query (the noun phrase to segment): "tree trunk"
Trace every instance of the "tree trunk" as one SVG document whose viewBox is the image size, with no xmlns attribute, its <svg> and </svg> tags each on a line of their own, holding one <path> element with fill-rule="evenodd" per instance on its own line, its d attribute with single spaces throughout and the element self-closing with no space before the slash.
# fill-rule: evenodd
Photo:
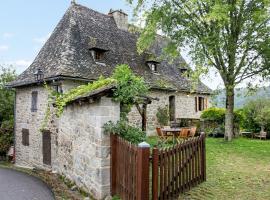
<svg viewBox="0 0 270 200">
<path fill-rule="evenodd" d="M 228 87 L 226 87 L 226 106 L 225 123 L 225 132 L 224 139 L 227 141 L 231 141 L 233 136 L 234 128 L 234 94 L 234 87 L 230 86 Z"/>
</svg>

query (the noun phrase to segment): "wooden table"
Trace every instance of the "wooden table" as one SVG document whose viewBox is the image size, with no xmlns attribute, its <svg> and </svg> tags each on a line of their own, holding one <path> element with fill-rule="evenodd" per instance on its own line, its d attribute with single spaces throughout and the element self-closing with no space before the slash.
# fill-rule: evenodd
<svg viewBox="0 0 270 200">
<path fill-rule="evenodd" d="M 163 128 L 165 129 L 161 129 L 165 136 L 168 136 L 168 133 L 172 133 L 173 135 L 173 142 L 175 145 L 175 141 L 178 136 L 179 136 L 181 129 L 182 128 Z"/>
</svg>

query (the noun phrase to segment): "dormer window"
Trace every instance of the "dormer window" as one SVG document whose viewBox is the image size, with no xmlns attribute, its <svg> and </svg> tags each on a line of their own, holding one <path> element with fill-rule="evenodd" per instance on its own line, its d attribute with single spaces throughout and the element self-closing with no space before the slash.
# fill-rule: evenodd
<svg viewBox="0 0 270 200">
<path fill-rule="evenodd" d="M 152 61 L 148 61 L 147 64 L 150 69 L 153 73 L 157 73 L 157 66 L 158 62 Z"/>
<path fill-rule="evenodd" d="M 105 53 L 107 50 L 97 48 L 94 48 L 90 49 L 91 54 L 93 59 L 97 62 L 103 61 L 104 59 Z"/>
<path fill-rule="evenodd" d="M 187 68 L 181 68 L 180 71 L 181 75 L 187 76 L 189 79 L 189 75 L 188 70 Z"/>
</svg>

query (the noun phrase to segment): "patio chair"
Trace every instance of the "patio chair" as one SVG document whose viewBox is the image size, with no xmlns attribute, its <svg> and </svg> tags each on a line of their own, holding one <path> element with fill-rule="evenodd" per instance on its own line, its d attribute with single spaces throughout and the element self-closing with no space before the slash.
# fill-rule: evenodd
<svg viewBox="0 0 270 200">
<path fill-rule="evenodd" d="M 188 138 L 188 137 L 190 130 L 189 128 L 182 128 L 178 137 L 179 138 L 184 138 L 184 139 Z"/>
<path fill-rule="evenodd" d="M 163 141 L 164 142 L 166 142 L 168 138 L 167 135 L 166 137 L 160 127 L 157 127 L 156 129 L 159 139 Z"/>
<path fill-rule="evenodd" d="M 196 133 L 197 127 L 193 126 L 195 127 L 191 127 L 190 130 L 189 135 L 187 136 L 191 137 L 194 137 Z"/>
<path fill-rule="evenodd" d="M 266 140 L 267 133 L 265 132 L 261 132 L 258 134 L 254 135 L 254 137 L 259 138 L 261 139 L 259 140 L 264 139 Z"/>
</svg>

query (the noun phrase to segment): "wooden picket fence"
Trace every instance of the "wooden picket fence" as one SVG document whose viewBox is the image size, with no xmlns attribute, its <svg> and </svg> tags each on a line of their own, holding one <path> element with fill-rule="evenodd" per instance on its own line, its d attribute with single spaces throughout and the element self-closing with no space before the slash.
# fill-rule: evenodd
<svg viewBox="0 0 270 200">
<path fill-rule="evenodd" d="M 171 199 L 176 199 L 182 193 L 187 191 L 206 180 L 206 169 L 205 146 L 205 135 L 201 133 L 201 136 L 186 140 L 174 146 L 174 147 L 162 149 L 154 148 L 150 157 L 150 148 L 142 145 L 136 146 L 114 135 L 111 135 L 111 194 L 119 196 L 122 200 L 149 200 L 150 198 L 154 200 Z"/>
</svg>

